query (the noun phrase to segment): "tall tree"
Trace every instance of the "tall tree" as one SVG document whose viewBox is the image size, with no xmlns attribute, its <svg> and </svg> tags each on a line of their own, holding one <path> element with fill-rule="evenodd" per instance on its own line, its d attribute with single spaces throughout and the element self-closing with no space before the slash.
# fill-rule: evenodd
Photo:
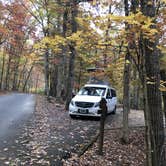
<svg viewBox="0 0 166 166">
<path fill-rule="evenodd" d="M 34 0 L 36 1 L 30 0 L 29 0 L 30 4 L 30 6 L 27 6 L 22 0 L 22 6 L 25 8 L 27 12 L 31 14 L 32 17 L 36 20 L 37 24 L 41 29 L 42 33 L 43 36 L 46 37 L 50 36 L 50 35 L 52 28 L 55 25 L 51 22 L 53 18 L 53 13 L 50 12 L 51 5 L 53 9 L 55 3 L 51 0 L 43 0 L 39 2 L 40 1 Z M 50 51 L 48 47 L 46 45 L 44 55 L 44 67 L 45 85 L 45 94 L 48 98 L 49 94 L 50 83 L 49 78 L 50 78 L 49 74 L 49 57 Z"/>
<path fill-rule="evenodd" d="M 71 42 L 69 45 L 70 52 L 69 65 L 68 75 L 67 86 L 67 93 L 66 104 L 66 108 L 67 110 L 72 97 L 72 94 L 74 82 L 74 68 L 75 70 L 74 65 L 75 67 L 74 62 L 75 64 L 76 51 L 74 43 Z M 78 13 L 78 11 L 77 0 L 72 0 L 71 5 L 72 5 L 71 18 L 71 22 L 72 28 L 71 26 L 72 32 L 72 33 L 76 33 L 77 31 L 77 26 L 76 17 Z"/>
<path fill-rule="evenodd" d="M 21 60 L 24 55 L 25 54 L 27 45 L 26 44 L 27 39 L 29 39 L 29 36 L 32 31 L 33 28 L 28 26 L 30 22 L 29 20 L 30 18 L 28 14 L 23 10 L 22 6 L 19 1 L 16 0 L 8 4 L 6 4 L 6 10 L 9 16 L 6 26 L 8 30 L 8 38 L 6 41 L 5 52 L 8 53 L 8 63 L 6 75 L 6 88 L 10 87 L 9 86 L 9 83 L 12 90 L 18 90 L 18 83 L 20 68 L 21 64 Z"/>
<path fill-rule="evenodd" d="M 129 48 L 127 48 L 127 52 L 125 56 L 125 60 L 124 73 L 123 89 L 123 134 L 122 138 L 123 142 L 128 143 L 129 138 L 128 137 L 129 132 L 128 125 L 128 114 L 130 110 L 130 93 L 129 89 L 130 73 L 130 57 Z M 125 16 L 128 16 L 129 14 L 129 7 L 128 0 L 124 0 L 125 12 Z M 129 26 L 128 24 L 124 25 L 126 26 L 126 31 L 128 30 Z"/>
<path fill-rule="evenodd" d="M 164 147 L 163 148 L 164 142 L 164 137 L 163 120 L 163 116 L 161 106 L 161 94 L 159 89 L 160 85 L 160 76 L 159 55 L 159 51 L 157 47 L 159 40 L 157 36 L 155 36 L 153 40 L 144 39 L 143 44 L 144 42 L 144 49 L 145 65 L 146 79 L 145 77 L 146 82 L 147 92 L 147 106 L 148 106 L 145 111 L 149 113 L 147 114 L 149 117 L 145 116 L 145 117 L 149 124 L 148 124 L 150 132 L 147 134 L 150 134 L 150 140 L 149 144 L 151 144 L 151 150 L 150 155 L 152 156 L 149 156 L 150 160 L 147 160 L 147 165 L 150 166 L 163 165 L 163 161 Z M 150 27 L 152 28 L 156 28 L 156 20 L 157 8 L 156 4 L 158 4 L 153 0 L 142 0 L 141 3 L 141 8 L 144 15 L 152 18 L 154 22 L 153 26 Z"/>
<path fill-rule="evenodd" d="M 59 63 L 57 65 L 57 86 L 55 87 L 56 89 L 56 96 L 57 100 L 61 100 L 60 101 L 64 100 L 64 97 L 62 100 L 62 96 L 64 96 L 65 96 L 66 92 L 66 84 L 67 86 L 66 82 L 67 70 L 66 71 L 67 65 L 67 59 L 66 54 L 67 56 L 67 50 L 65 46 L 62 46 L 62 50 L 59 56 Z M 62 4 L 59 0 L 58 3 L 63 12 L 59 16 L 59 33 L 62 37 L 66 38 L 66 34 L 68 29 L 67 26 L 68 21 L 69 17 L 69 10 L 70 2 L 66 2 L 64 7 L 63 8 L 62 10 Z M 63 20 L 62 24 L 60 24 L 61 20 L 60 19 L 62 16 Z M 61 31 L 62 28 L 62 33 Z M 63 95 L 62 94 L 63 92 Z"/>
</svg>

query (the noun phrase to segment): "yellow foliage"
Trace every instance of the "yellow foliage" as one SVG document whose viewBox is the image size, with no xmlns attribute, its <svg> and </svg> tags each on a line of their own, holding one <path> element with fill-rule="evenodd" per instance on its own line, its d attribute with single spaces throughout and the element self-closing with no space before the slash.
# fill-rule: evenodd
<svg viewBox="0 0 166 166">
<path fill-rule="evenodd" d="M 72 42 L 76 43 L 76 41 L 78 45 L 79 44 L 83 43 L 84 39 L 83 41 L 83 38 L 80 37 L 83 35 L 82 31 L 76 31 L 78 32 L 74 33 L 70 36 L 66 38 L 68 41 L 68 42 Z"/>
<path fill-rule="evenodd" d="M 148 5 L 152 5 L 154 4 L 150 1 L 149 0 Z"/>
<path fill-rule="evenodd" d="M 143 14 L 141 11 L 139 11 L 135 14 L 136 13 L 132 13 L 128 16 L 119 16 L 110 14 L 101 20 L 109 20 L 109 22 L 107 21 L 110 25 L 108 26 L 112 27 L 119 27 L 119 31 L 118 28 L 117 28 L 115 32 L 116 33 L 122 31 L 121 36 L 124 36 L 125 34 L 130 38 L 134 40 L 135 40 L 133 37 L 140 37 L 140 34 L 143 34 L 144 36 L 144 38 L 148 38 L 150 41 L 150 39 L 154 40 L 155 35 L 158 33 L 157 29 L 153 28 L 154 22 L 153 18 L 148 17 L 144 15 Z M 124 24 L 128 26 L 129 27 L 129 31 L 126 29 L 125 28 Z M 102 26 L 104 26 L 103 23 Z M 110 30 L 112 30 L 111 27 Z M 105 27 L 107 27 L 106 25 Z M 111 25 L 113 26 L 110 26 Z M 134 33 L 134 36 L 133 35 Z"/>
<path fill-rule="evenodd" d="M 34 45 L 34 49 L 38 50 L 49 49 L 49 48 L 53 50 L 55 52 L 59 52 L 61 50 L 60 47 L 61 46 L 65 46 L 66 44 L 66 39 L 58 35 L 57 35 L 53 37 L 45 37 L 39 42 Z"/>
<path fill-rule="evenodd" d="M 158 47 L 164 55 L 165 53 L 166 55 L 166 46 L 163 46 L 159 45 Z"/>
<path fill-rule="evenodd" d="M 166 3 L 166 0 L 161 0 L 161 2 Z"/>
<path fill-rule="evenodd" d="M 163 54 L 163 55 L 160 60 L 160 68 L 164 70 L 166 70 L 166 54 Z"/>
<path fill-rule="evenodd" d="M 159 91 L 166 92 L 166 87 L 160 87 L 159 89 L 161 90 Z"/>
<path fill-rule="evenodd" d="M 126 64 L 130 64 L 131 62 L 128 60 L 125 61 Z"/>
</svg>

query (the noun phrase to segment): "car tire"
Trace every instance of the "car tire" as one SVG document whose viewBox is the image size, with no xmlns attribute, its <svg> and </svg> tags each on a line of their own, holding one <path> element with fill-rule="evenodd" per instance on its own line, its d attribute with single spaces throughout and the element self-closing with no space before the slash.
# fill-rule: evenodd
<svg viewBox="0 0 166 166">
<path fill-rule="evenodd" d="M 116 105 L 114 109 L 112 112 L 112 114 L 116 114 Z"/>
<path fill-rule="evenodd" d="M 112 112 L 108 111 L 108 107 L 107 106 L 107 111 L 106 115 L 110 115 L 111 113 Z"/>
<path fill-rule="evenodd" d="M 69 116 L 73 119 L 77 117 L 75 115 L 71 115 Z"/>
</svg>

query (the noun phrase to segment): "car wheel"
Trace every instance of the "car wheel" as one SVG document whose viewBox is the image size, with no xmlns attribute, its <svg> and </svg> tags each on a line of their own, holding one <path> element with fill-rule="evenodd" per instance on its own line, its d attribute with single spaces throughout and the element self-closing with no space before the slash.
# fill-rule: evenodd
<svg viewBox="0 0 166 166">
<path fill-rule="evenodd" d="M 112 112 L 112 114 L 116 114 L 116 105 L 114 109 Z"/>
<path fill-rule="evenodd" d="M 69 116 L 73 119 L 77 117 L 75 115 L 71 115 Z"/>
<path fill-rule="evenodd" d="M 106 115 L 110 115 L 111 113 L 112 112 L 108 111 L 108 106 L 107 109 Z"/>
</svg>

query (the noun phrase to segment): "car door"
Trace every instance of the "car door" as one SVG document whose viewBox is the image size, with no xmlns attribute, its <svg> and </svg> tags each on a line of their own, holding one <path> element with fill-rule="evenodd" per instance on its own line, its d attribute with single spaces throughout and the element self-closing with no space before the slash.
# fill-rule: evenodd
<svg viewBox="0 0 166 166">
<path fill-rule="evenodd" d="M 110 89 L 112 98 L 111 101 L 112 99 L 112 104 L 113 110 L 116 106 L 117 102 L 116 91 L 114 89 Z"/>
<path fill-rule="evenodd" d="M 113 109 L 112 102 L 112 98 L 110 89 L 108 89 L 107 92 L 106 97 L 107 105 L 108 113 L 110 113 Z"/>
</svg>

